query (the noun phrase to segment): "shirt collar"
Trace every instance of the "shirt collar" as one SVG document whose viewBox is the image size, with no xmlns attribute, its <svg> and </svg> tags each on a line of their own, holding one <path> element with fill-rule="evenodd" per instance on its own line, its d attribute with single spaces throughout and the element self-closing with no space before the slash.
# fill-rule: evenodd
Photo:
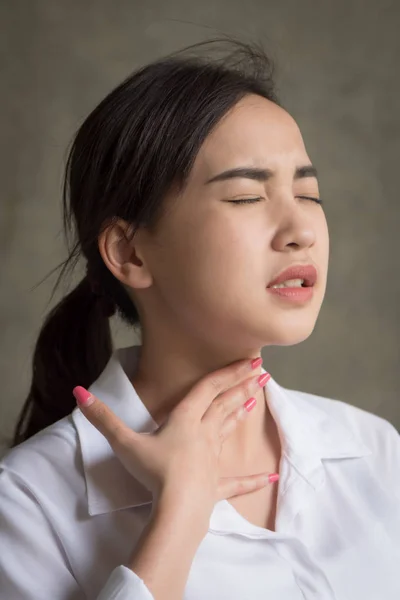
<svg viewBox="0 0 400 600">
<path fill-rule="evenodd" d="M 372 453 L 361 443 L 347 426 L 317 405 L 318 397 L 283 388 L 272 377 L 267 386 L 266 398 L 269 408 L 278 428 L 282 446 L 282 452 L 303 476 L 315 487 L 321 483 L 321 459 L 327 459 L 363 457 Z M 77 430 L 82 456 L 84 474 L 86 482 L 89 515 L 102 514 L 125 508 L 141 506 L 152 502 L 151 493 L 128 473 L 114 454 L 107 441 L 85 417 L 77 407 L 71 415 Z M 133 373 L 136 368 L 140 351 L 140 345 L 117 350 L 98 379 L 89 389 L 114 411 L 130 428 L 139 433 L 150 433 L 156 430 L 157 426 L 132 385 L 124 369 L 124 365 L 129 365 L 129 372 Z"/>
</svg>

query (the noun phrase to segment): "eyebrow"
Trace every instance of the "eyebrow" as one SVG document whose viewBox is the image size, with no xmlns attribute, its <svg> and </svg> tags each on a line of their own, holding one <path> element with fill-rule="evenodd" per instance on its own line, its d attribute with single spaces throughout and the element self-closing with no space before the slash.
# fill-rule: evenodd
<svg viewBox="0 0 400 600">
<path fill-rule="evenodd" d="M 229 180 L 235 178 L 245 178 L 261 182 L 265 182 L 274 176 L 274 172 L 269 169 L 265 169 L 245 167 L 239 167 L 222 172 L 205 182 L 205 185 L 215 182 Z M 293 179 L 295 180 L 312 177 L 314 178 L 318 178 L 317 170 L 312 164 L 301 166 L 296 168 Z"/>
</svg>

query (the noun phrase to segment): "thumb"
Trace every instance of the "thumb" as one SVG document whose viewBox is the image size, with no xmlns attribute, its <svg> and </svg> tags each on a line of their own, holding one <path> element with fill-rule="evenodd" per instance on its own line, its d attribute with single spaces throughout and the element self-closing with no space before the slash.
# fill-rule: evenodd
<svg viewBox="0 0 400 600">
<path fill-rule="evenodd" d="M 248 476 L 236 477 L 221 478 L 218 487 L 218 500 L 227 499 L 234 496 L 246 494 L 262 488 L 279 480 L 279 474 L 277 473 L 269 474 L 263 473 Z"/>
<path fill-rule="evenodd" d="M 87 390 L 81 386 L 78 386 L 73 389 L 73 394 L 77 401 L 77 405 L 84 415 L 91 423 L 107 440 L 112 447 L 117 444 L 121 444 L 127 437 L 131 440 L 139 435 L 128 427 L 108 406 Z"/>
</svg>

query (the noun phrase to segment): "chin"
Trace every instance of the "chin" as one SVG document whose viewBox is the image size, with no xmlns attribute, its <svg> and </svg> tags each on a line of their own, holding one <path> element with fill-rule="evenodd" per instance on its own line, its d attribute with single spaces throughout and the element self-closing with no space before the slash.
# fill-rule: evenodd
<svg viewBox="0 0 400 600">
<path fill-rule="evenodd" d="M 323 294 L 316 292 L 312 301 L 303 306 L 296 306 L 292 307 L 284 302 L 281 306 L 271 302 L 265 311 L 264 328 L 264 333 L 263 337 L 267 340 L 265 345 L 290 346 L 298 344 L 309 338 L 315 327 L 323 301 Z"/>
<path fill-rule="evenodd" d="M 314 328 L 301 331 L 283 331 L 279 334 L 277 332 L 273 342 L 269 341 L 269 345 L 284 346 L 290 346 L 298 344 L 306 340 L 311 334 Z"/>
<path fill-rule="evenodd" d="M 317 318 L 310 315 L 300 314 L 290 316 L 288 314 L 275 318 L 272 326 L 270 318 L 264 336 L 266 339 L 265 345 L 289 346 L 298 344 L 306 340 L 312 333 L 316 325 Z"/>
</svg>

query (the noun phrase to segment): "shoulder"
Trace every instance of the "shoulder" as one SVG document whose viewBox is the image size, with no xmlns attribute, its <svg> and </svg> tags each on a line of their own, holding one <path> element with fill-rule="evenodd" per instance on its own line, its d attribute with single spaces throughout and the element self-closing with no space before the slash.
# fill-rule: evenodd
<svg viewBox="0 0 400 600">
<path fill-rule="evenodd" d="M 348 439 L 352 438 L 361 444 L 369 452 L 364 457 L 370 468 L 379 478 L 381 483 L 398 493 L 400 499 L 400 435 L 395 426 L 385 419 L 370 412 L 340 400 L 324 397 L 309 393 L 292 390 L 287 391 L 294 396 L 293 400 L 301 404 L 301 409 L 322 416 L 317 418 L 319 423 L 323 423 L 321 437 L 334 430 L 344 432 Z"/>
<path fill-rule="evenodd" d="M 0 495 L 6 492 L 8 487 L 14 483 L 18 487 L 28 488 L 33 495 L 39 500 L 44 500 L 52 494 L 61 497 L 69 489 L 78 490 L 83 477 L 83 468 L 78 447 L 78 436 L 70 414 L 7 452 L 0 462 Z"/>
<path fill-rule="evenodd" d="M 75 574 L 75 561 L 70 561 L 69 550 L 71 543 L 80 544 L 78 528 L 82 521 L 81 499 L 85 489 L 80 480 L 76 457 L 76 435 L 72 421 L 66 417 L 9 451 L 0 462 L 0 562 L 1 598 L 82 598 L 81 589 Z"/>
<path fill-rule="evenodd" d="M 384 446 L 390 447 L 393 445 L 398 446 L 400 443 L 400 437 L 399 433 L 391 423 L 382 417 L 338 399 L 334 399 L 305 392 L 291 391 L 302 399 L 306 403 L 324 412 L 328 416 L 339 422 L 352 432 L 352 434 L 373 451 L 382 450 Z"/>
</svg>

